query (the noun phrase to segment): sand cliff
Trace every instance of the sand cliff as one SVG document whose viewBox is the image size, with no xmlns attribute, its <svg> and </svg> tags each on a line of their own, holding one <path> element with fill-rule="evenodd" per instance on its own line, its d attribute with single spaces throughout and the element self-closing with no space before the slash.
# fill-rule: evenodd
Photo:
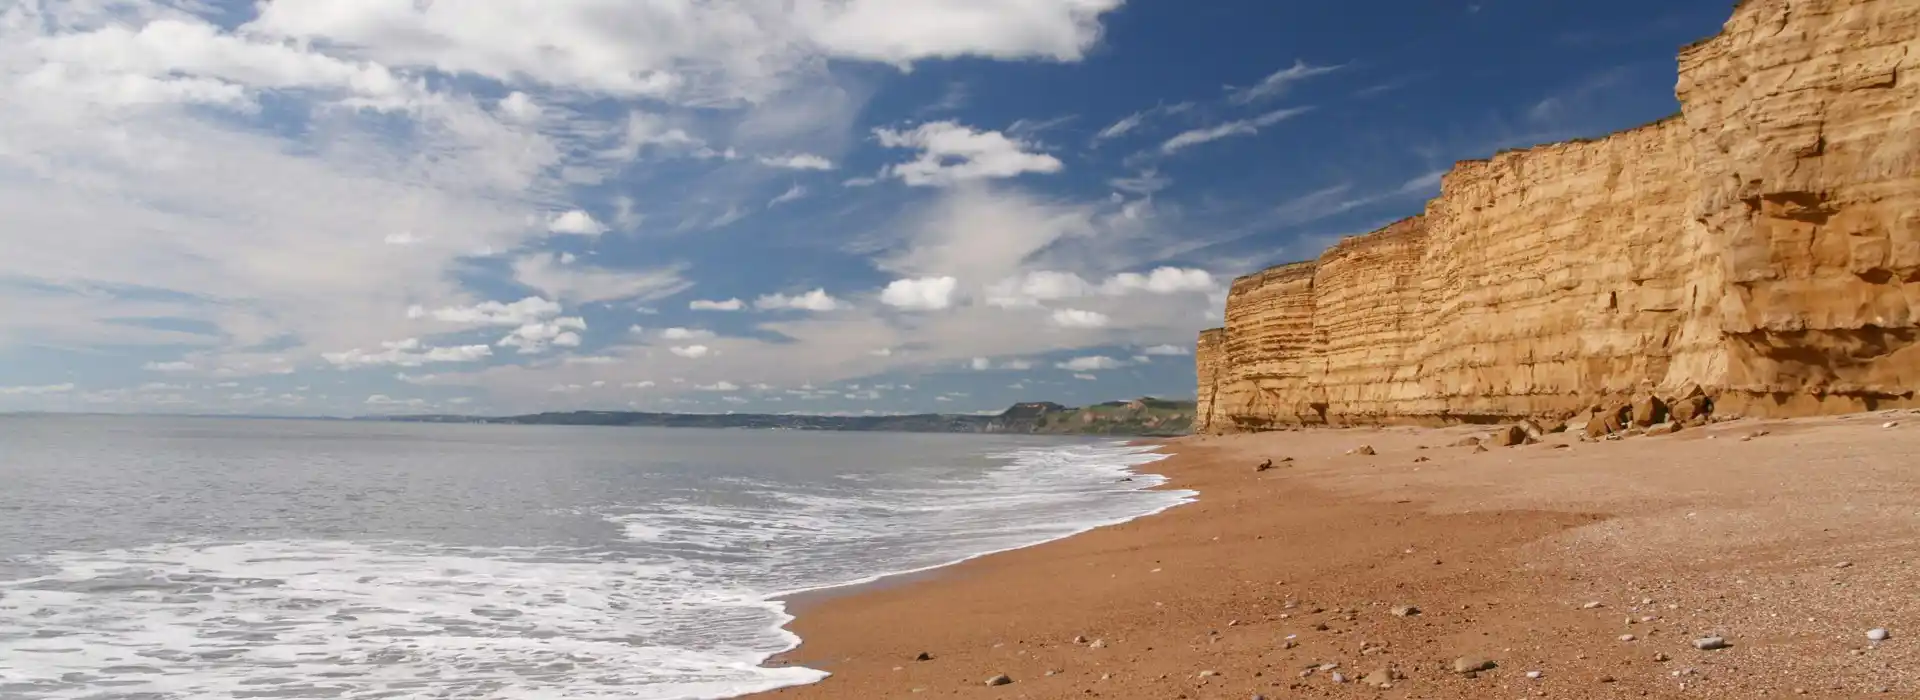
<svg viewBox="0 0 1920 700">
<path fill-rule="evenodd" d="M 1910 76 L 1920 62 L 1920 0 L 1746 0 L 1717 36 L 1683 49 L 1679 57 L 1679 116 L 1598 139 L 1546 145 L 1456 164 L 1422 214 L 1334 245 L 1315 261 L 1285 264 L 1235 281 L 1227 300 L 1224 328 L 1203 332 L 1198 346 L 1199 432 L 1233 432 L 1315 424 L 1490 422 L 1526 416 L 1562 417 L 1638 395 L 1676 396 L 1701 387 L 1723 413 L 1782 416 L 1920 405 L 1920 315 L 1920 85 Z"/>
</svg>

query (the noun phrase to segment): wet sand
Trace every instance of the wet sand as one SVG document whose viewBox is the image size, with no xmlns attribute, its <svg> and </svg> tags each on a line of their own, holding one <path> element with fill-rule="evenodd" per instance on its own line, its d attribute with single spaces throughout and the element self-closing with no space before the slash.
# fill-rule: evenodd
<svg viewBox="0 0 1920 700">
<path fill-rule="evenodd" d="M 1920 416 L 1902 412 L 1790 421 L 1735 421 L 1671 435 L 1586 444 L 1562 433 L 1541 444 L 1477 452 L 1451 444 L 1489 428 L 1317 430 L 1175 440 L 1171 458 L 1147 467 L 1200 494 L 1199 502 L 1124 524 L 899 580 L 794 601 L 801 647 L 777 660 L 833 672 L 823 683 L 754 696 L 777 698 L 1251 698 L 1367 696 L 1389 698 L 1920 697 Z M 1463 656 L 1498 665 L 1472 675 L 1453 671 Z M 1731 646 L 1704 652 L 1693 641 L 1721 635 Z M 1887 628 L 1892 639 L 1869 642 L 1870 628 Z M 1001 673 L 1014 682 L 993 688 L 984 681 Z M 1256 473 L 1254 465 L 1269 457 L 1279 467 Z M 1345 454 L 1365 444 L 1378 455 Z"/>
</svg>

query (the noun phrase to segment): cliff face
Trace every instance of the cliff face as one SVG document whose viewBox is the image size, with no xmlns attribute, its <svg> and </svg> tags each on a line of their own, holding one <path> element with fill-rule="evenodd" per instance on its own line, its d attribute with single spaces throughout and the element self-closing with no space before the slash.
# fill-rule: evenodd
<svg viewBox="0 0 1920 700">
<path fill-rule="evenodd" d="M 1227 432 L 1316 423 L 1483 422 L 1526 416 L 1562 416 L 1638 394 L 1677 395 L 1700 386 L 1725 410 L 1753 415 L 1782 415 L 1912 404 L 1920 369 L 1915 309 L 1920 287 L 1920 87 L 1900 76 L 1920 61 L 1920 5 L 1914 0 L 1750 0 L 1739 7 L 1721 35 L 1686 49 L 1680 58 L 1680 116 L 1597 140 L 1548 145 L 1458 164 L 1421 215 L 1334 245 L 1318 261 L 1285 265 L 1235 281 L 1227 302 L 1224 328 L 1203 333 L 1200 431 Z"/>
</svg>

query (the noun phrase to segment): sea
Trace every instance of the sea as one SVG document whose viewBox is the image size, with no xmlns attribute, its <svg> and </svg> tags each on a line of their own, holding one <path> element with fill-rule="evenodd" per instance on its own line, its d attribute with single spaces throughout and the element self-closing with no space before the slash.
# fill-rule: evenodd
<svg viewBox="0 0 1920 700">
<path fill-rule="evenodd" d="M 822 670 L 761 664 L 798 644 L 780 597 L 941 566 L 1155 513 L 1192 499 L 1192 492 L 1154 489 L 1163 479 L 1135 471 L 1159 456 L 1116 441 L 1018 436 L 571 427 L 146 417 L 0 416 L 0 697 L 9 700 L 158 700 L 217 698 L 618 698 L 630 700 L 721 698 L 821 680 Z"/>
</svg>

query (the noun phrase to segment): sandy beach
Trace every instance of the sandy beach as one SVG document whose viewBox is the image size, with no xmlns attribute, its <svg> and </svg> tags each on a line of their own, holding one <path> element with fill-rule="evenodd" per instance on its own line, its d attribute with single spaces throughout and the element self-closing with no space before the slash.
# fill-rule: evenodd
<svg viewBox="0 0 1920 700">
<path fill-rule="evenodd" d="M 1045 545 L 989 556 L 926 575 L 792 602 L 802 646 L 776 661 L 831 671 L 825 682 L 755 696 L 798 700 L 943 696 L 991 698 L 1270 698 L 1362 696 L 1391 698 L 1920 697 L 1920 599 L 1914 565 L 1920 556 L 1920 414 L 1886 412 L 1834 418 L 1727 422 L 1665 436 L 1585 443 L 1564 432 L 1536 445 L 1479 450 L 1454 443 L 1492 432 L 1486 427 L 1319 430 L 1174 440 L 1169 458 L 1148 468 L 1201 495 L 1195 504 Z M 1706 637 L 1722 637 L 1726 648 L 1695 648 Z"/>
</svg>

